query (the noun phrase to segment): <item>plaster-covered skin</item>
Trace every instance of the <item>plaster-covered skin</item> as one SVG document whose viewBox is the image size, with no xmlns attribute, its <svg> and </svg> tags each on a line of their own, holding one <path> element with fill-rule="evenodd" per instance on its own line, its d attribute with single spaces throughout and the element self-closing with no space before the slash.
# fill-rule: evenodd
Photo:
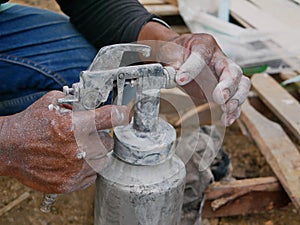
<svg viewBox="0 0 300 225">
<path fill-rule="evenodd" d="M 149 22 L 144 26 L 139 35 L 138 41 L 147 43 L 147 40 L 152 40 L 161 41 L 161 43 L 153 44 L 153 52 L 154 56 L 159 62 L 163 62 L 173 67 L 177 70 L 176 80 L 178 85 L 182 87 L 187 93 L 199 99 L 207 97 L 198 86 L 204 81 L 211 79 L 210 74 L 217 80 L 217 84 L 212 94 L 213 101 L 222 106 L 223 112 L 222 121 L 224 125 L 229 126 L 239 117 L 242 103 L 244 102 L 249 92 L 251 84 L 249 78 L 243 75 L 240 67 L 223 53 L 213 36 L 204 33 L 179 35 L 175 32 L 157 23 Z M 207 77 L 203 73 L 207 71 L 206 66 L 212 71 Z"/>
<path fill-rule="evenodd" d="M 57 99 L 64 96 L 63 92 L 53 91 L 47 94 L 28 108 L 20 113 L 7 117 L 0 121 L 1 127 L 0 139 L 1 143 L 0 157 L 1 175 L 11 176 L 17 179 L 24 184 L 36 190 L 46 193 L 59 193 L 70 192 L 82 189 L 94 183 L 96 177 L 96 173 L 84 159 L 78 159 L 77 155 L 78 151 L 78 146 L 74 134 L 74 127 L 72 121 L 72 110 L 69 105 L 63 105 L 57 106 Z M 88 135 L 94 131 L 92 126 L 88 123 L 91 115 L 95 115 L 96 129 L 106 129 L 111 127 L 112 123 L 121 125 L 128 123 L 129 110 L 124 106 L 105 106 L 98 109 L 92 114 L 87 111 L 82 113 L 80 124 L 81 129 Z M 100 138 L 105 147 L 101 148 L 99 152 L 104 155 L 112 149 L 112 140 L 110 136 L 101 134 Z M 103 159 L 100 156 L 99 160 Z"/>
</svg>

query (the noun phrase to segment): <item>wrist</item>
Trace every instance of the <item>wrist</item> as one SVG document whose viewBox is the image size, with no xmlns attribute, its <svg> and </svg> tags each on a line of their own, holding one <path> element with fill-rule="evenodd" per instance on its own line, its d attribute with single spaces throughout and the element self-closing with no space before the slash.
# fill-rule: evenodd
<svg viewBox="0 0 300 225">
<path fill-rule="evenodd" d="M 176 39 L 180 35 L 175 32 L 159 22 L 155 21 L 150 21 L 144 25 L 141 30 L 138 36 L 138 43 L 147 45 L 151 47 L 151 56 L 147 58 L 147 60 L 154 61 L 159 61 L 158 54 L 159 56 L 160 49 L 161 47 L 171 40 Z"/>
<path fill-rule="evenodd" d="M 168 26 L 169 25 L 164 25 L 160 22 L 155 20 L 153 21 L 154 20 L 150 21 L 144 25 L 139 33 L 138 37 L 138 41 L 153 40 L 164 41 L 168 41 L 171 39 L 173 39 L 179 36 L 179 34 L 178 34 L 166 26 Z"/>
</svg>

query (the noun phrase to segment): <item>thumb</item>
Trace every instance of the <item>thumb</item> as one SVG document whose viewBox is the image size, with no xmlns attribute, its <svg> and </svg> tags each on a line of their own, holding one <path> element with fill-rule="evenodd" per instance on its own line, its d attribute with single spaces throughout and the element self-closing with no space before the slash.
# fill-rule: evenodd
<svg viewBox="0 0 300 225">
<path fill-rule="evenodd" d="M 95 120 L 96 128 L 97 130 L 108 129 L 116 126 L 125 125 L 129 123 L 130 119 L 130 111 L 129 107 L 125 106 L 113 105 L 107 105 L 99 108 L 95 110 Z"/>
</svg>

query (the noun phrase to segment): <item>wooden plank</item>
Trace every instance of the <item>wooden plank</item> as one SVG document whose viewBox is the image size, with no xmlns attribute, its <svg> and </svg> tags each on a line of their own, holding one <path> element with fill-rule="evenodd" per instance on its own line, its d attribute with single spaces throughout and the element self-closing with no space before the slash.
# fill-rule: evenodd
<svg viewBox="0 0 300 225">
<path fill-rule="evenodd" d="M 282 87 L 272 77 L 267 74 L 255 74 L 251 80 L 254 88 L 262 100 L 271 110 L 287 127 L 294 135 L 300 142 L 300 105 L 298 101 L 292 96 Z"/>
<path fill-rule="evenodd" d="M 173 125 L 173 126 L 177 127 L 179 126 L 187 120 L 202 112 L 206 111 L 210 109 L 210 107 L 209 103 L 206 103 L 191 109 L 182 115 Z"/>
<path fill-rule="evenodd" d="M 284 0 L 251 0 L 251 3 L 252 2 L 264 12 L 275 18 L 280 18 L 280 21 L 284 23 L 286 27 L 288 27 L 292 29 L 299 29 L 300 27 L 299 20 L 300 22 L 300 6 L 295 3 L 295 2 Z"/>
<path fill-rule="evenodd" d="M 206 103 L 203 101 L 196 101 L 199 99 L 192 98 L 180 89 L 176 87 L 171 89 L 162 89 L 160 97 L 161 102 L 160 107 L 160 115 L 168 118 L 168 122 L 175 126 L 176 122 L 178 126 L 178 120 L 183 117 L 184 117 L 185 113 L 191 109 L 195 109 L 195 107 Z M 211 119 L 212 113 L 209 109 L 204 111 L 200 110 L 198 113 L 193 115 L 184 122 L 185 123 L 180 125 L 186 130 L 186 128 L 192 128 L 196 126 L 199 127 L 199 124 L 204 125 L 211 124 L 212 118 Z M 221 117 L 221 110 L 214 109 L 214 115 L 217 118 Z M 215 105 L 211 104 L 212 108 Z"/>
<path fill-rule="evenodd" d="M 5 213 L 9 211 L 13 208 L 18 205 L 29 197 L 30 197 L 30 194 L 27 192 L 25 192 L 16 199 L 14 200 L 4 207 L 0 209 L 0 216 L 1 216 Z"/>
<path fill-rule="evenodd" d="M 171 25 L 172 30 L 173 30 L 179 34 L 183 34 L 190 33 L 190 32 L 189 28 L 183 25 Z"/>
<path fill-rule="evenodd" d="M 242 18 L 240 17 L 238 13 L 235 13 L 234 11 L 230 11 L 232 12 L 230 13 L 233 18 L 242 26 L 246 28 L 254 28 L 254 27 Z"/>
<path fill-rule="evenodd" d="M 173 5 L 167 4 L 165 5 L 145 5 L 145 8 L 151 13 L 156 14 L 161 16 L 165 16 L 178 15 L 179 13 L 179 8 Z"/>
<path fill-rule="evenodd" d="M 139 0 L 140 3 L 144 5 L 152 5 L 163 4 L 167 3 L 163 0 Z"/>
<path fill-rule="evenodd" d="M 178 5 L 178 1 L 176 0 L 164 0 L 167 2 L 176 6 Z"/>
<path fill-rule="evenodd" d="M 276 177 L 266 177 L 264 178 L 259 178 L 247 179 L 224 182 L 216 182 L 209 186 L 206 192 L 206 199 L 202 213 L 203 217 L 219 217 L 241 215 L 249 214 L 286 206 L 290 201 Z"/>
<path fill-rule="evenodd" d="M 267 14 L 250 2 L 243 0 L 231 0 L 231 11 L 232 11 L 238 15 L 254 27 L 255 27 L 260 30 L 268 31 L 281 30 L 287 30 L 286 26 L 279 18 L 275 18 Z"/>
<path fill-rule="evenodd" d="M 283 130 L 281 126 L 269 120 L 262 115 L 253 108 L 247 100 L 242 107 L 241 120 L 243 121 L 257 145 L 274 172 L 297 209 L 300 210 L 300 154 L 298 150 L 294 144 L 286 134 Z"/>
<path fill-rule="evenodd" d="M 288 57 L 295 56 L 299 57 L 299 53 L 300 49 L 299 45 L 295 44 L 299 42 L 300 34 L 299 29 L 292 29 L 286 25 L 282 20 L 281 22 L 281 17 L 278 18 L 268 14 L 255 5 L 248 1 L 242 0 L 231 0 L 231 11 L 241 19 L 245 21 L 253 27 L 259 30 L 270 34 L 271 39 L 285 51 L 280 54 L 287 54 Z M 299 68 L 299 62 L 292 65 Z"/>
<path fill-rule="evenodd" d="M 286 80 L 294 78 L 299 74 L 292 70 L 284 70 L 279 73 L 281 74 L 279 74 L 281 79 L 285 81 Z M 295 83 L 293 84 L 296 84 L 300 89 L 300 81 Z"/>
<path fill-rule="evenodd" d="M 286 80 L 294 78 L 299 75 L 299 74 L 294 71 L 288 70 L 284 70 L 282 71 L 281 71 L 279 75 L 281 79 L 285 81 Z M 298 82 L 293 83 L 297 88 L 298 93 L 300 94 L 300 81 Z"/>
</svg>

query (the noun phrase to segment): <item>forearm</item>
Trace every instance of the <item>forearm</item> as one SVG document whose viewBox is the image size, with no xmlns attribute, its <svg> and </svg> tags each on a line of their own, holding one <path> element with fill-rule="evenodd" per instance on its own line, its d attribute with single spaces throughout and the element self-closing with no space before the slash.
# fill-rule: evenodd
<svg viewBox="0 0 300 225">
<path fill-rule="evenodd" d="M 8 137 L 5 131 L 7 129 L 6 124 L 6 120 L 9 118 L 7 117 L 0 117 L 0 176 L 4 176 L 8 175 L 9 169 L 10 160 L 9 159 L 9 150 L 7 146 L 9 145 L 9 138 L 11 137 Z"/>
</svg>

